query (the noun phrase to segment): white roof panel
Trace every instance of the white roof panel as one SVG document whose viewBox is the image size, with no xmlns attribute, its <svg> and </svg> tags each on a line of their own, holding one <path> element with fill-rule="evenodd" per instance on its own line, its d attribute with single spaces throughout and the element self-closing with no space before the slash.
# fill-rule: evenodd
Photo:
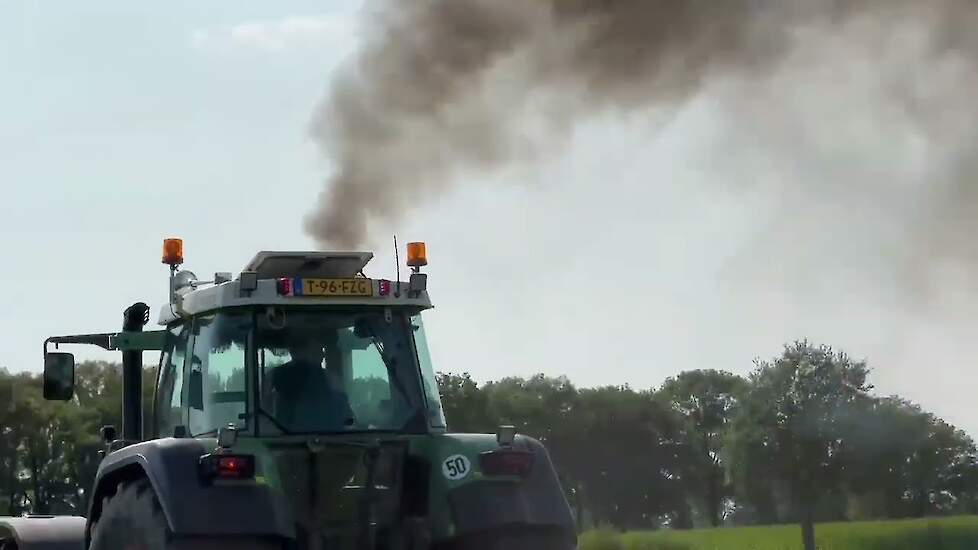
<svg viewBox="0 0 978 550">
<path fill-rule="evenodd" d="M 369 252 L 299 252 L 277 251 L 261 251 L 248 263 L 244 270 L 258 272 L 258 279 L 272 279 L 282 277 L 346 278 L 355 276 L 362 271 L 369 261 L 373 258 L 373 254 Z"/>
</svg>

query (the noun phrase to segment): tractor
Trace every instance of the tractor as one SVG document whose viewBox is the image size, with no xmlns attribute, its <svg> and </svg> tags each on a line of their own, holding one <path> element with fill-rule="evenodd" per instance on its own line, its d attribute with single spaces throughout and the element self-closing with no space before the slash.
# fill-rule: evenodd
<svg viewBox="0 0 978 550">
<path fill-rule="evenodd" d="M 0 518 L 0 549 L 42 550 L 570 550 L 576 547 L 575 527 L 568 502 L 544 445 L 506 425 L 489 434 L 454 434 L 447 429 L 421 315 L 431 307 L 427 288 L 425 243 L 407 245 L 408 281 L 368 278 L 363 271 L 373 256 L 370 252 L 259 252 L 237 276 L 220 272 L 207 282 L 183 268 L 183 241 L 165 239 L 162 263 L 169 265 L 169 301 L 159 311 L 160 330 L 144 330 L 150 319 L 149 307 L 139 302 L 124 310 L 122 332 L 50 337 L 44 342 L 44 398 L 66 401 L 74 398 L 75 359 L 61 348 L 69 344 L 87 344 L 121 352 L 123 393 L 121 434 L 109 425 L 100 430 L 105 445 L 85 518 L 61 517 Z M 150 434 L 141 433 L 143 352 L 160 351 Z"/>
</svg>

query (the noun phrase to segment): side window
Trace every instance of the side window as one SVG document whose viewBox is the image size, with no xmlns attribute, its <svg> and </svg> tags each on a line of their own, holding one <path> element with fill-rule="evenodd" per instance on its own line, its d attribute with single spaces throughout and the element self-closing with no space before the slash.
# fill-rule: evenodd
<svg viewBox="0 0 978 550">
<path fill-rule="evenodd" d="M 168 329 L 167 340 L 163 354 L 161 355 L 160 376 L 155 408 L 156 432 L 159 437 L 167 437 L 172 436 L 176 427 L 184 424 L 182 412 L 182 401 L 184 382 L 184 368 L 186 356 L 189 332 L 182 324 Z"/>
<path fill-rule="evenodd" d="M 243 314 L 218 314 L 197 318 L 194 323 L 194 344 L 188 368 L 188 386 L 189 428 L 192 436 L 213 431 L 230 423 L 244 428 L 247 409 L 246 341 L 250 326 L 250 316 Z"/>
<path fill-rule="evenodd" d="M 392 429 L 400 427 L 401 416 L 394 410 L 406 408 L 400 403 L 392 403 L 391 386 L 388 370 L 378 348 L 370 344 L 368 339 L 356 339 L 352 329 L 344 329 L 340 341 L 348 343 L 350 357 L 348 374 L 347 391 L 354 417 L 360 427 L 368 429 Z"/>
<path fill-rule="evenodd" d="M 447 427 L 438 387 L 436 375 L 432 363 L 422 320 L 420 314 L 410 318 L 410 324 L 414 334 L 414 342 L 420 369 L 424 384 L 424 389 L 426 398 L 429 423 L 432 427 L 441 428 Z"/>
</svg>

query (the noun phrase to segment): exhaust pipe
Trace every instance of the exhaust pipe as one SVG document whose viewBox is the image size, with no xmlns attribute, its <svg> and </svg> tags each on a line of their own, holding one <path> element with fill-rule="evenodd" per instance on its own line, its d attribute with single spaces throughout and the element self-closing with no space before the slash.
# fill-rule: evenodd
<svg viewBox="0 0 978 550">
<path fill-rule="evenodd" d="M 142 440 L 142 350 L 122 351 L 122 376 L 123 398 L 122 433 L 123 440 L 127 442 L 136 442 Z M 141 332 L 149 320 L 149 306 L 141 301 L 132 305 L 124 311 L 123 332 Z"/>
</svg>

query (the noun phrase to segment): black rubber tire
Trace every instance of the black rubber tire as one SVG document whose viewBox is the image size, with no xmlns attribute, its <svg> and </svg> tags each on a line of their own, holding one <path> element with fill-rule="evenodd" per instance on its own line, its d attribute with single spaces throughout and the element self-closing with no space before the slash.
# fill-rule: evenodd
<svg viewBox="0 0 978 550">
<path fill-rule="evenodd" d="M 237 537 L 205 538 L 178 538 L 171 533 L 158 500 L 148 480 L 142 479 L 136 481 L 120 483 L 115 494 L 103 498 L 101 517 L 92 526 L 90 550 L 281 550 L 281 544 L 268 541 Z"/>
</svg>

